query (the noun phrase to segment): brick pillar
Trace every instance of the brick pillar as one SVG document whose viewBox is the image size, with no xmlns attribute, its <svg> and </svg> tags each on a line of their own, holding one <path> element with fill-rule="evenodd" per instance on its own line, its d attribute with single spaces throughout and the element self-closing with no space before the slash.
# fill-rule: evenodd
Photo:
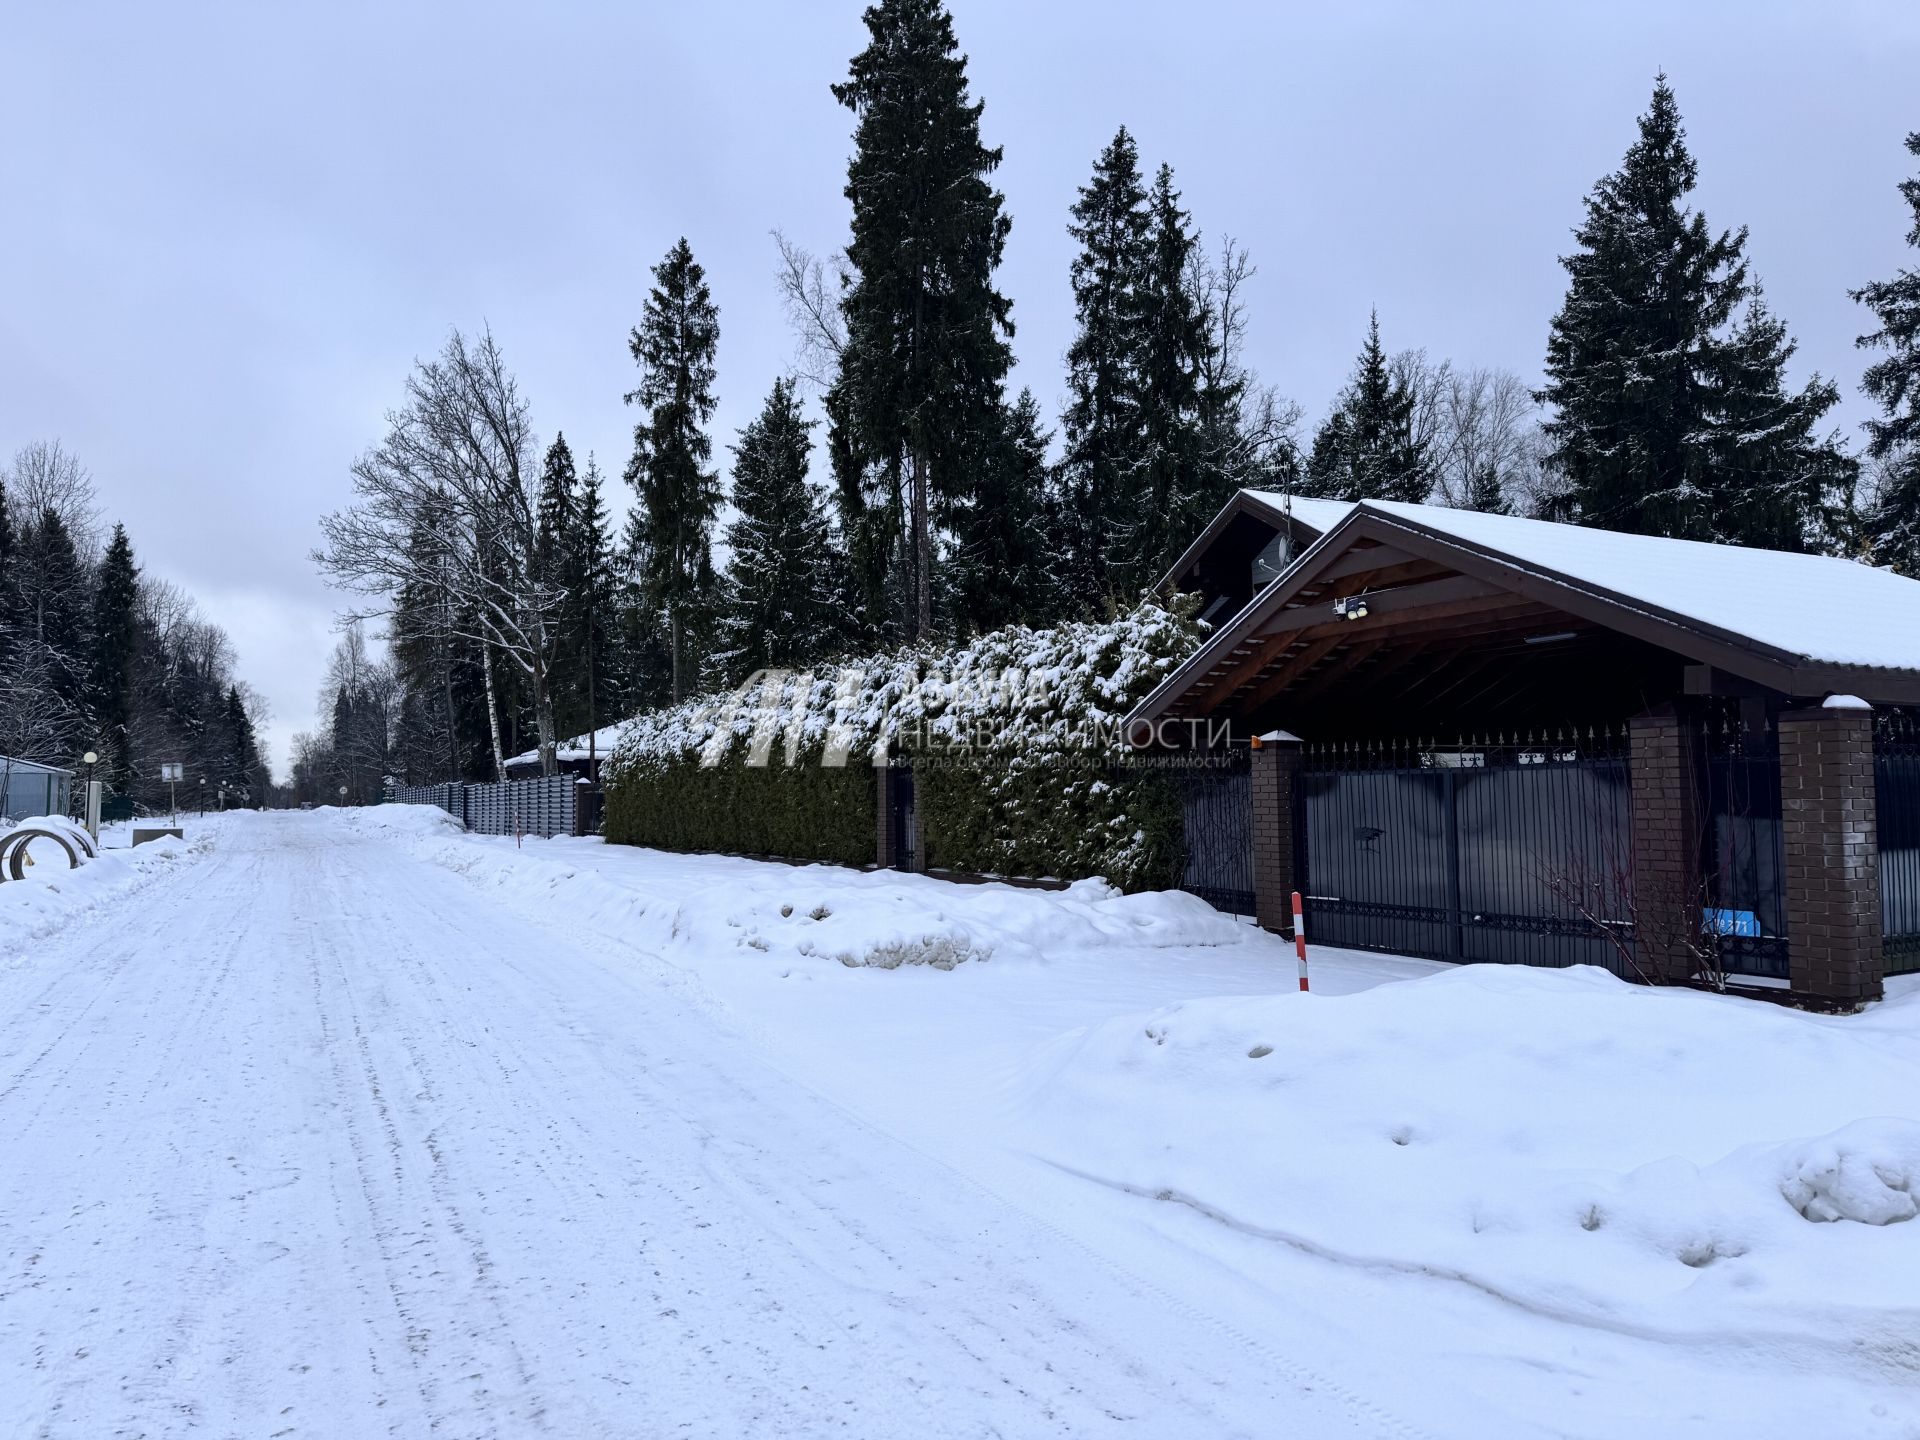
<svg viewBox="0 0 1920 1440">
<path fill-rule="evenodd" d="M 892 869 L 897 859 L 894 841 L 893 819 L 894 783 L 891 769 L 884 758 L 876 757 L 874 764 L 875 791 L 877 800 L 876 865 L 882 869 Z"/>
<path fill-rule="evenodd" d="M 1695 946 L 1702 922 L 1703 890 L 1700 868 L 1702 842 L 1694 726 L 1670 706 L 1630 719 L 1630 876 L 1636 955 L 1649 976 L 1677 982 L 1691 978 L 1696 967 Z"/>
<path fill-rule="evenodd" d="M 1872 711 L 1863 707 L 1798 710 L 1782 714 L 1779 724 L 1786 920 L 1792 991 L 1809 998 L 1851 1006 L 1881 997 L 1884 966 L 1878 854 Z"/>
<path fill-rule="evenodd" d="M 1287 935 L 1292 933 L 1291 893 L 1300 882 L 1294 840 L 1296 782 L 1302 758 L 1303 742 L 1283 731 L 1257 738 L 1251 757 L 1252 836 L 1256 923 L 1263 929 Z"/>
</svg>

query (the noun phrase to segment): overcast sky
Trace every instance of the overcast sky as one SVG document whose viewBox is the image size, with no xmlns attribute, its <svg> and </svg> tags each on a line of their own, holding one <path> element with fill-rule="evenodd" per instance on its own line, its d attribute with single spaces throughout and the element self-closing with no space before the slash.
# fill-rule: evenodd
<svg viewBox="0 0 1920 1440">
<path fill-rule="evenodd" d="M 20 1 L 0 21 L 0 456 L 33 439 L 59 437 L 87 463 L 147 570 L 182 583 L 235 638 L 242 673 L 270 697 L 272 761 L 284 772 L 290 733 L 308 726 L 339 600 L 312 572 L 317 516 L 348 501 L 348 464 L 378 436 L 412 359 L 436 350 L 449 327 L 491 324 L 531 398 L 543 440 L 559 429 L 617 478 L 630 446 L 628 327 L 638 318 L 652 263 L 684 232 L 707 271 L 721 310 L 719 438 L 729 442 L 794 353 L 772 283 L 774 227 L 819 251 L 843 243 L 849 117 L 827 93 L 865 37 L 858 3 L 445 5 L 35 4 Z M 1920 4 L 1296 4 L 955 1 L 956 22 L 1014 223 L 1000 282 L 1015 302 L 1017 376 L 1057 412 L 1071 322 L 1065 213 L 1101 145 L 1125 122 L 1149 167 L 1168 161 L 1203 232 L 1235 235 L 1253 250 L 1251 361 L 1317 418 L 1341 382 L 1376 305 L 1387 344 L 1536 375 L 1582 194 L 1620 160 L 1658 68 L 1670 73 L 1702 172 L 1696 199 L 1716 226 L 1750 225 L 1753 264 L 1801 345 L 1800 364 L 1840 379 L 1850 429 L 1867 413 L 1856 392 L 1862 315 L 1844 291 L 1911 261 L 1896 182 L 1909 172 L 1902 136 L 1920 126 Z"/>
</svg>

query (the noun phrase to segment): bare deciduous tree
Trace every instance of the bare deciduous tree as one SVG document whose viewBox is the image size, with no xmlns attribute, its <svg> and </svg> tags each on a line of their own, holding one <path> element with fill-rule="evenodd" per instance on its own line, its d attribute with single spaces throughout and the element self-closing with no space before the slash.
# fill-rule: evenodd
<svg viewBox="0 0 1920 1440">
<path fill-rule="evenodd" d="M 823 258 L 812 255 L 777 230 L 773 234 L 780 257 L 775 280 L 796 339 L 795 372 L 822 391 L 832 387 L 846 342 L 845 320 L 841 308 L 841 296 L 850 281 L 850 271 L 843 251 Z"/>
<path fill-rule="evenodd" d="M 1263 384 L 1244 359 L 1248 325 L 1245 289 L 1257 272 L 1247 249 L 1230 236 L 1223 236 L 1216 257 L 1195 246 L 1187 266 L 1187 282 L 1209 324 L 1212 342 L 1200 359 L 1200 391 L 1227 412 L 1206 417 L 1209 442 L 1217 448 L 1211 459 L 1233 488 L 1290 482 L 1297 460 L 1302 408 L 1271 385 Z"/>
<path fill-rule="evenodd" d="M 17 523 L 33 524 L 49 509 L 59 516 L 84 562 L 97 561 L 105 529 L 90 473 L 59 440 L 30 442 L 17 451 L 10 465 L 0 476 L 6 488 L 8 508 Z"/>
<path fill-rule="evenodd" d="M 478 646 L 486 688 L 496 773 L 505 778 L 495 656 L 518 669 L 532 689 L 543 774 L 556 771 L 551 669 L 558 608 L 566 596 L 544 576 L 540 560 L 533 436 L 527 406 L 489 331 L 471 344 L 456 330 L 436 360 L 415 363 L 404 406 L 390 414 L 386 439 L 352 466 L 358 503 L 321 521 L 326 545 L 314 556 L 324 572 L 340 587 L 383 599 L 349 618 L 393 617 L 403 591 L 441 602 L 408 608 L 415 624 L 428 614 L 447 636 Z"/>
</svg>

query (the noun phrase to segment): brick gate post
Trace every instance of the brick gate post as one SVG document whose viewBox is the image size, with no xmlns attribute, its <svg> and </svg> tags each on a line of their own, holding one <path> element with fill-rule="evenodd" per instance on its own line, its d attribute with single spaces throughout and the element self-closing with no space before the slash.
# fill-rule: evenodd
<svg viewBox="0 0 1920 1440">
<path fill-rule="evenodd" d="M 1281 730 L 1254 738 L 1251 758 L 1252 839 L 1256 922 L 1261 928 L 1290 936 L 1292 932 L 1291 893 L 1299 882 L 1300 870 L 1295 853 L 1294 824 L 1297 779 L 1304 746 L 1299 738 Z"/>
<path fill-rule="evenodd" d="M 1630 719 L 1630 879 L 1636 955 L 1650 976 L 1679 983 L 1691 978 L 1696 967 L 1695 943 L 1700 930 L 1704 892 L 1700 871 L 1702 839 L 1694 727 L 1673 707 L 1667 706 Z"/>
<path fill-rule="evenodd" d="M 1820 708 L 1785 712 L 1779 723 L 1786 922 L 1792 992 L 1807 998 L 1851 1007 L 1882 996 L 1884 963 L 1878 856 L 1873 713 L 1864 703 L 1839 700 Z"/>
</svg>

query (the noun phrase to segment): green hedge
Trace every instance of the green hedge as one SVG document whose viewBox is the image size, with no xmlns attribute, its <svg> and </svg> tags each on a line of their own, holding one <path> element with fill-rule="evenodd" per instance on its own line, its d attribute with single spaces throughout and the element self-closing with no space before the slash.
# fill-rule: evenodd
<svg viewBox="0 0 1920 1440">
<path fill-rule="evenodd" d="M 916 764 L 916 791 L 929 867 L 1028 878 L 1080 879 L 1098 875 L 1127 891 L 1177 887 L 1185 864 L 1185 838 L 1179 796 L 1165 778 L 1150 772 L 1117 772 L 1105 765 L 1083 761 L 1039 765 L 1017 756 L 996 756 L 960 763 L 924 760 Z"/>
<path fill-rule="evenodd" d="M 618 783 L 607 786 L 603 833 L 608 841 L 677 851 L 730 853 L 856 865 L 872 864 L 876 858 L 876 784 L 872 766 L 859 759 L 842 768 L 772 766 L 752 769 L 735 757 L 706 768 L 693 755 L 666 759 L 649 758 L 623 769 Z"/>
<path fill-rule="evenodd" d="M 1116 730 L 1131 708 L 1195 648 L 1204 632 L 1189 596 L 1167 609 L 1149 605 L 1110 620 L 1034 630 L 1014 626 L 949 648 L 916 647 L 803 675 L 778 674 L 734 696 L 707 696 L 629 721 L 606 772 L 605 834 L 611 842 L 866 865 L 876 858 L 875 754 L 912 762 L 928 867 L 1021 877 L 1075 879 L 1099 875 L 1128 890 L 1176 885 L 1185 854 L 1178 795 L 1163 776 L 1121 769 L 1129 752 Z M 846 762 L 826 768 L 819 759 L 830 744 Z"/>
</svg>

